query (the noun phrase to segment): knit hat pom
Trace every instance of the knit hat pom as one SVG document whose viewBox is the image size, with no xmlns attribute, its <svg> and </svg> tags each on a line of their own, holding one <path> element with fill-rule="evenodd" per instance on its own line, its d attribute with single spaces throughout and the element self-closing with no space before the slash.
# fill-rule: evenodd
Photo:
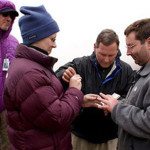
<svg viewBox="0 0 150 150">
<path fill-rule="evenodd" d="M 21 33 L 22 38 L 23 40 L 23 44 L 28 45 L 29 45 L 49 36 L 53 34 L 58 32 L 59 30 L 59 28 L 56 22 L 46 10 L 44 6 L 42 5 L 37 7 L 24 6 L 20 8 L 20 12 L 24 14 L 19 20 L 19 25 Z"/>
</svg>

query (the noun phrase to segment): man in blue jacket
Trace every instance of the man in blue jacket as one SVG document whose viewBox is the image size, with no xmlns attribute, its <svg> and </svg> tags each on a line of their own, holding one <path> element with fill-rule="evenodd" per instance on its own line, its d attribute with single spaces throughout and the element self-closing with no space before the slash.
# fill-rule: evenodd
<svg viewBox="0 0 150 150">
<path fill-rule="evenodd" d="M 129 65 L 121 60 L 120 59 L 121 54 L 119 48 L 119 41 L 118 36 L 113 30 L 109 29 L 104 29 L 99 34 L 94 45 L 94 52 L 89 56 L 85 56 L 80 58 L 76 58 L 72 61 L 59 68 L 56 72 L 57 76 L 59 77 L 63 84 L 63 85 L 67 87 L 67 84 L 72 76 L 77 73 L 82 77 L 82 90 L 84 94 L 84 101 L 79 116 L 75 120 L 72 125 L 72 136 L 73 150 L 116 150 L 117 140 L 117 125 L 112 121 L 110 113 L 99 109 L 99 101 L 97 101 L 100 92 L 107 94 L 111 94 L 118 93 L 121 97 L 125 97 L 131 85 L 133 78 L 133 71 Z"/>
</svg>

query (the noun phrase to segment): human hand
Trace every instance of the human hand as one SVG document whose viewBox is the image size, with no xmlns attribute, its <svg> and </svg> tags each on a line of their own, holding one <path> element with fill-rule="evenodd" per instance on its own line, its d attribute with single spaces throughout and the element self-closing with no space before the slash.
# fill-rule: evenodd
<svg viewBox="0 0 150 150">
<path fill-rule="evenodd" d="M 80 90 L 81 90 L 82 84 L 81 83 L 81 79 L 82 79 L 80 75 L 78 74 L 73 75 L 70 79 L 69 86 L 70 87 L 74 87 Z"/>
<path fill-rule="evenodd" d="M 110 95 L 106 95 L 102 93 L 100 93 L 100 97 L 98 97 L 98 101 L 99 99 L 102 103 L 102 105 L 99 105 L 99 109 L 100 108 L 106 111 L 111 112 L 113 110 L 114 106 L 118 104 L 118 100 L 114 98 L 114 97 Z"/>
<path fill-rule="evenodd" d="M 95 94 L 88 94 L 84 95 L 84 97 L 82 107 L 94 107 L 98 108 L 100 104 L 100 100 L 99 102 L 98 97 L 101 97 L 99 95 Z"/>
<path fill-rule="evenodd" d="M 69 82 L 71 77 L 76 74 L 76 71 L 73 69 L 75 68 L 69 67 L 64 71 L 62 78 L 64 81 Z"/>
</svg>

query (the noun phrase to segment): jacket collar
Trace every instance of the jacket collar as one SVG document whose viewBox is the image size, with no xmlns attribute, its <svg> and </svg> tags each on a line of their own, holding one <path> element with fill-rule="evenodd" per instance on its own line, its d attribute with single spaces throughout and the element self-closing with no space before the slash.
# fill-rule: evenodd
<svg viewBox="0 0 150 150">
<path fill-rule="evenodd" d="M 48 55 L 48 52 L 43 50 L 43 49 L 40 48 L 35 46 L 28 46 L 35 49 L 40 52 L 41 52 L 46 55 Z"/>
<path fill-rule="evenodd" d="M 141 68 L 138 72 L 139 75 L 142 76 L 148 76 L 146 75 L 150 74 L 150 63 L 145 64 L 142 68 L 141 66 Z"/>
<path fill-rule="evenodd" d="M 110 71 L 105 79 L 102 83 L 104 84 L 111 80 L 119 73 L 120 73 L 120 72 L 122 69 L 120 62 L 120 58 L 117 56 L 114 63 L 112 64 L 114 65 L 111 65 Z M 98 61 L 97 63 L 95 52 L 94 54 L 94 51 L 90 57 L 90 59 L 93 65 L 96 69 L 100 79 L 101 79 L 101 74 L 100 76 L 99 70 L 97 66 Z"/>
<path fill-rule="evenodd" d="M 22 44 L 21 44 L 17 47 L 16 54 L 16 58 L 24 58 L 28 59 L 32 61 L 34 61 L 49 69 L 52 69 L 54 65 L 57 61 L 59 59 L 46 55 L 43 53 L 39 51 L 38 51 L 34 48 L 29 47 Z"/>
</svg>

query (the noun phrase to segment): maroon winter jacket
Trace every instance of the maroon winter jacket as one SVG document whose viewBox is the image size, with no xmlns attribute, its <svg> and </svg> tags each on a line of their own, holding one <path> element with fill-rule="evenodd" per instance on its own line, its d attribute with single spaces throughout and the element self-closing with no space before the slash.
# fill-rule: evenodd
<svg viewBox="0 0 150 150">
<path fill-rule="evenodd" d="M 38 51 L 33 48 L 30 48 L 24 45 L 20 44 L 17 50 L 16 59 L 12 63 L 9 69 L 5 84 L 4 95 L 4 101 L 6 106 L 8 123 L 9 126 L 8 129 L 9 138 L 12 145 L 12 150 L 71 150 L 71 144 L 70 125 L 78 113 L 80 109 L 83 96 L 82 92 L 75 88 L 69 88 L 65 93 L 62 86 L 60 82 L 56 77 L 52 70 L 53 65 L 57 60 L 42 53 Z"/>
</svg>

